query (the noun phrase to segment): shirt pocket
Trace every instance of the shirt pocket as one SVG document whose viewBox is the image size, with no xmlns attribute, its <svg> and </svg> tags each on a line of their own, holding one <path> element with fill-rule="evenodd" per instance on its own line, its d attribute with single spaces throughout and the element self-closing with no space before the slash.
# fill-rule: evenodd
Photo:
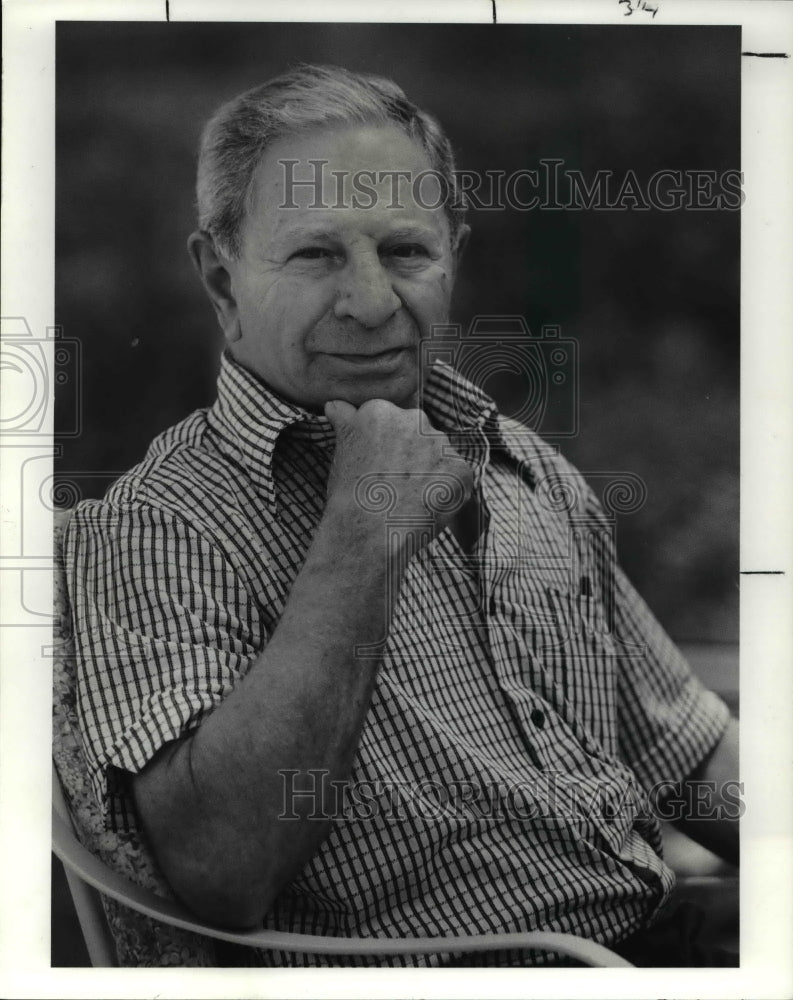
<svg viewBox="0 0 793 1000">
<path fill-rule="evenodd" d="M 617 751 L 617 698 L 617 660 L 615 643 L 603 608 L 587 590 L 587 584 L 574 591 L 545 587 L 545 620 L 539 632 L 541 640 L 532 651 L 535 669 L 543 672 L 546 686 L 552 687 L 560 701 L 561 712 L 586 744 L 594 743 L 610 754 Z"/>
</svg>

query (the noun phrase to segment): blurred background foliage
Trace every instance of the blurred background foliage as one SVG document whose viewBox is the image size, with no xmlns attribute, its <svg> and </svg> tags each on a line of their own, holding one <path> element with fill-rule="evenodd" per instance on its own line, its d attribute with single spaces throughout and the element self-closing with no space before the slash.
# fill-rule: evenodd
<svg viewBox="0 0 793 1000">
<path fill-rule="evenodd" d="M 646 179 L 659 169 L 740 169 L 740 28 L 696 27 L 138 23 L 62 22 L 57 27 L 56 320 L 82 348 L 82 434 L 64 442 L 56 471 L 78 483 L 84 496 L 101 495 L 111 478 L 140 459 L 154 434 L 212 400 L 220 339 L 212 312 L 187 259 L 184 241 L 194 226 L 193 183 L 195 150 L 203 121 L 219 103 L 298 62 L 327 62 L 391 77 L 443 123 L 456 149 L 459 167 L 476 171 L 536 168 L 541 158 L 560 158 L 590 179 L 601 168 Z M 683 641 L 737 640 L 739 280 L 740 213 L 728 211 L 533 211 L 473 211 L 473 233 L 458 280 L 454 317 L 465 329 L 475 315 L 523 314 L 536 335 L 544 324 L 559 324 L 562 336 L 578 341 L 580 362 L 579 432 L 558 445 L 584 473 L 632 472 L 647 483 L 647 503 L 618 522 L 618 545 L 624 567 L 672 635 Z M 491 379 L 486 386 L 511 413 L 519 407 L 514 381 Z M 550 399 L 542 432 L 551 433 L 571 401 Z M 61 392 L 56 417 L 68 424 L 74 400 Z"/>
</svg>

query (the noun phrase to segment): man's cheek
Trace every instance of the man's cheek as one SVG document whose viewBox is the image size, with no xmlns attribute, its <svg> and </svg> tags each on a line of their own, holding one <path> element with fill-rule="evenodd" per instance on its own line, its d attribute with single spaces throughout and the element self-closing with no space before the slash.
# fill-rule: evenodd
<svg viewBox="0 0 793 1000">
<path fill-rule="evenodd" d="M 334 300 L 334 290 L 329 282 L 299 280 L 284 277 L 280 278 L 267 288 L 260 300 L 260 310 L 265 322 L 274 320 L 290 327 L 306 332 L 317 323 L 331 310 Z"/>
<path fill-rule="evenodd" d="M 280 313 L 289 308 L 294 308 L 296 302 L 300 302 L 304 295 L 310 292 L 310 287 L 306 288 L 304 281 L 287 276 L 279 275 L 260 285 L 258 294 L 259 308 Z"/>
<path fill-rule="evenodd" d="M 424 274 L 412 282 L 404 284 L 397 292 L 407 308 L 415 317 L 423 335 L 428 335 L 433 324 L 447 322 L 452 283 L 448 274 L 444 269 L 437 268 Z"/>
</svg>

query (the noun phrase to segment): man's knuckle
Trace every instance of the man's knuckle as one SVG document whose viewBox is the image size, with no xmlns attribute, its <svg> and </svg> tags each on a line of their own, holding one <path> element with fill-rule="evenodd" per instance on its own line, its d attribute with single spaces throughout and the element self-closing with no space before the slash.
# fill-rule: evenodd
<svg viewBox="0 0 793 1000">
<path fill-rule="evenodd" d="M 386 400 L 377 398 L 373 398 L 363 403 L 358 412 L 363 415 L 369 416 L 382 417 L 387 416 L 394 407 Z"/>
</svg>

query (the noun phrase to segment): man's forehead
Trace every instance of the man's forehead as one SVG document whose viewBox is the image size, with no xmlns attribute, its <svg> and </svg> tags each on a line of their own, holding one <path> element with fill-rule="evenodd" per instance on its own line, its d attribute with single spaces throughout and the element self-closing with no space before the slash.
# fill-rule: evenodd
<svg viewBox="0 0 793 1000">
<path fill-rule="evenodd" d="M 416 139 L 394 123 L 333 123 L 283 135 L 268 145 L 262 162 L 273 162 L 281 158 L 293 156 L 307 161 L 312 158 L 324 158 L 330 161 L 330 165 L 353 168 L 403 169 L 429 166 L 427 152 Z"/>
<path fill-rule="evenodd" d="M 391 211 L 419 219 L 423 215 L 430 216 L 438 203 L 439 182 L 426 153 L 411 137 L 395 127 L 378 125 L 337 127 L 285 137 L 273 143 L 265 153 L 255 172 L 252 188 L 251 205 L 268 214 L 308 209 L 318 212 L 330 209 L 339 212 L 346 208 L 372 210 L 387 207 Z"/>
</svg>

